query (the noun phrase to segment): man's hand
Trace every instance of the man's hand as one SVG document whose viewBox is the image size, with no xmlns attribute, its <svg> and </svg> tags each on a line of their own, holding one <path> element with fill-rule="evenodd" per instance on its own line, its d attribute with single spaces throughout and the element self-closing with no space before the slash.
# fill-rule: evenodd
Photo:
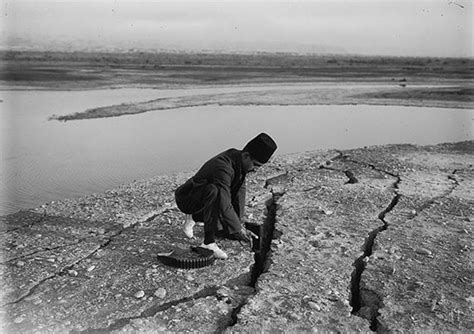
<svg viewBox="0 0 474 334">
<path fill-rule="evenodd" d="M 258 236 L 254 233 L 244 228 L 243 227 L 240 231 L 235 234 L 234 233 L 235 238 L 241 242 L 247 242 L 250 244 L 250 248 L 253 248 L 253 240 L 252 238 L 258 239 Z"/>
</svg>

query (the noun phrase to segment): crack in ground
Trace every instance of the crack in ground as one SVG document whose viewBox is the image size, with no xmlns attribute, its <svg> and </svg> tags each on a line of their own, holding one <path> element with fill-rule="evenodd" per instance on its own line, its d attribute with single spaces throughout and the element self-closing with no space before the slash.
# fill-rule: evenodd
<svg viewBox="0 0 474 334">
<path fill-rule="evenodd" d="M 322 165 L 318 168 L 323 169 L 325 169 L 333 171 L 338 172 L 344 173 L 345 175 L 348 179 L 349 180 L 344 183 L 346 184 L 354 184 L 359 182 L 358 180 L 355 176 L 353 172 L 349 169 L 344 169 L 346 170 L 326 166 Z M 303 191 L 313 190 L 316 187 L 311 187 L 313 188 L 304 189 Z"/>
<path fill-rule="evenodd" d="M 161 214 L 162 214 L 169 210 L 169 208 L 164 208 L 158 212 L 150 214 L 143 219 L 140 219 L 131 224 L 126 227 L 123 227 L 119 230 L 113 234 L 108 236 L 105 238 L 105 242 L 100 243 L 98 248 L 93 252 L 85 257 L 80 259 L 81 260 L 77 262 L 73 265 L 75 265 L 91 257 L 101 250 L 108 246 L 115 238 L 121 235 L 127 231 L 132 229 L 139 225 L 139 224 L 149 222 L 153 220 Z M 73 268 L 72 267 L 72 266 L 69 267 L 65 270 Z"/>
<path fill-rule="evenodd" d="M 367 289 L 361 289 L 360 285 L 363 272 L 366 268 L 366 263 L 365 259 L 371 256 L 373 251 L 373 247 L 378 234 L 386 230 L 390 226 L 384 218 L 386 214 L 392 210 L 397 205 L 401 195 L 397 194 L 393 198 L 389 205 L 377 217 L 382 221 L 383 225 L 379 226 L 371 231 L 366 239 L 362 248 L 364 253 L 354 261 L 353 265 L 355 269 L 352 274 L 351 283 L 350 305 L 353 307 L 351 313 L 366 319 L 370 321 L 370 329 L 376 332 L 380 325 L 376 317 L 379 315 L 378 311 L 382 306 L 382 299 L 373 292 Z M 366 308 L 370 312 L 360 312 L 362 308 Z M 399 178 L 395 181 L 394 186 L 401 180 Z"/>
<path fill-rule="evenodd" d="M 62 248 L 70 246 L 72 246 L 77 245 L 87 239 L 80 239 L 78 242 L 67 244 L 60 245 L 55 247 L 48 248 L 48 247 L 25 254 L 6 260 L 8 261 L 0 262 L 0 265 L 5 265 L 14 261 L 21 259 L 25 259 L 39 253 L 51 251 Z"/>
<path fill-rule="evenodd" d="M 266 203 L 267 214 L 263 223 L 259 238 L 260 239 L 260 249 L 256 250 L 254 255 L 255 263 L 252 269 L 252 275 L 250 283 L 250 286 L 254 288 L 259 278 L 262 273 L 268 271 L 269 265 L 269 259 L 271 255 L 270 249 L 272 240 L 274 238 L 274 234 L 278 204 L 278 200 L 284 195 L 285 191 L 276 191 L 272 188 L 271 190 L 272 196 Z"/>
<path fill-rule="evenodd" d="M 145 218 L 140 220 L 140 219 L 126 227 L 121 229 L 113 235 L 108 236 L 106 242 L 99 243 L 98 247 L 87 255 L 71 263 L 50 275 L 44 278 L 31 287 L 27 292 L 16 299 L 16 300 L 0 305 L 0 307 L 4 307 L 10 305 L 16 304 L 22 302 L 26 298 L 32 295 L 42 284 L 59 276 L 66 275 L 68 270 L 70 270 L 75 266 L 85 260 L 91 257 L 111 243 L 113 239 L 117 237 L 123 233 L 133 228 L 139 224 L 151 221 L 161 214 L 169 210 L 169 208 L 164 208 L 158 212 L 151 214 Z M 34 223 L 40 222 L 44 218 L 44 214 L 41 219 Z M 78 244 L 83 241 L 82 239 Z M 31 227 L 34 224 L 30 224 Z"/>
<path fill-rule="evenodd" d="M 450 195 L 460 184 L 455 175 L 457 171 L 457 169 L 455 169 L 452 173 L 447 176 L 448 179 L 454 182 L 453 186 L 442 194 L 438 196 L 432 198 L 428 200 L 424 203 L 415 209 L 415 213 L 411 215 L 408 219 L 412 219 L 416 217 L 419 213 L 426 209 L 437 201 Z"/>
<path fill-rule="evenodd" d="M 53 273 L 53 274 L 44 278 L 31 287 L 26 293 L 22 295 L 14 301 L 1 305 L 0 307 L 4 307 L 10 305 L 16 304 L 22 301 L 26 298 L 30 296 L 44 283 L 59 276 L 64 275 L 68 272 L 67 271 L 73 267 L 81 261 L 95 253 L 97 249 L 84 258 L 79 259 L 73 263 L 69 264 L 58 271 Z"/>
<path fill-rule="evenodd" d="M 351 313 L 357 316 L 361 317 L 370 321 L 370 329 L 375 332 L 384 332 L 385 330 L 382 324 L 378 321 L 379 311 L 383 306 L 383 300 L 377 293 L 368 289 L 361 289 L 360 285 L 363 272 L 366 268 L 366 263 L 364 260 L 372 255 L 374 244 L 378 234 L 386 230 L 390 226 L 385 219 L 386 214 L 393 210 L 398 203 L 402 195 L 397 193 L 392 199 L 389 205 L 383 211 L 379 213 L 378 217 L 384 224 L 369 232 L 368 236 L 365 241 L 363 247 L 363 254 L 354 261 L 353 265 L 355 269 L 352 274 L 351 285 L 350 304 L 353 308 Z M 456 183 L 450 189 L 443 194 L 428 201 L 416 210 L 416 214 L 412 218 L 419 212 L 423 210 L 440 198 L 448 196 L 459 184 L 458 180 L 454 176 L 457 170 L 454 170 L 451 175 L 447 176 Z M 345 160 L 355 163 L 365 164 L 374 170 L 385 173 L 397 179 L 393 184 L 393 189 L 396 191 L 401 180 L 400 176 L 393 173 L 382 170 L 371 164 L 358 162 L 344 157 Z"/>
<path fill-rule="evenodd" d="M 114 330 L 118 330 L 126 326 L 133 320 L 137 319 L 153 317 L 158 313 L 166 310 L 174 306 L 194 300 L 205 298 L 211 296 L 217 296 L 217 292 L 219 287 L 215 286 L 210 286 L 203 289 L 190 296 L 171 301 L 161 304 L 154 305 L 140 313 L 139 315 L 130 317 L 122 318 L 115 321 L 110 325 L 106 327 L 102 328 L 93 328 L 87 329 L 80 331 L 71 331 L 71 333 L 78 334 L 88 334 L 105 333 L 109 333 Z"/>
<path fill-rule="evenodd" d="M 401 196 L 397 192 L 386 208 L 379 213 L 377 217 L 383 224 L 377 227 L 368 233 L 368 237 L 366 238 L 362 247 L 363 254 L 354 261 L 353 265 L 354 269 L 351 276 L 350 295 L 350 304 L 352 308 L 351 314 L 361 317 L 370 321 L 370 329 L 376 332 L 382 329 L 381 324 L 378 322 L 379 310 L 383 305 L 382 298 L 373 291 L 366 289 L 361 289 L 361 281 L 362 275 L 366 267 L 365 259 L 371 256 L 373 251 L 373 247 L 378 234 L 386 230 L 390 226 L 385 219 L 386 214 L 393 210 L 400 200 Z M 365 165 L 372 169 L 386 174 L 397 179 L 391 184 L 395 192 L 398 188 L 402 178 L 398 175 L 378 168 L 374 165 L 349 159 L 347 156 L 343 156 L 344 160 L 349 161 L 353 163 Z"/>
<path fill-rule="evenodd" d="M 342 155 L 340 159 L 357 164 L 369 167 L 369 168 L 386 174 L 395 178 L 399 178 L 399 174 L 396 174 L 392 172 L 385 170 L 379 168 L 373 164 L 365 162 L 358 161 L 353 159 L 351 159 L 346 155 Z"/>
<path fill-rule="evenodd" d="M 351 290 L 349 302 L 352 308 L 351 314 L 361 317 L 370 321 L 370 329 L 373 331 L 383 330 L 382 325 L 378 322 L 377 318 L 379 314 L 379 309 L 383 306 L 381 297 L 373 291 L 366 289 L 360 287 L 362 275 L 366 267 L 366 263 L 364 260 L 372 255 L 374 244 L 378 234 L 386 230 L 389 225 L 385 218 L 386 214 L 394 209 L 401 197 L 397 192 L 398 186 L 401 181 L 401 177 L 399 175 L 389 171 L 381 169 L 372 164 L 351 159 L 341 151 L 337 156 L 332 159 L 327 161 L 319 166 L 320 169 L 326 169 L 344 173 L 349 180 L 345 184 L 350 184 L 358 182 L 351 170 L 346 170 L 330 167 L 332 160 L 342 160 L 367 167 L 374 170 L 388 175 L 396 179 L 392 185 L 395 195 L 387 207 L 378 214 L 377 218 L 382 221 L 382 225 L 377 227 L 368 233 L 368 237 L 365 240 L 362 248 L 363 254 L 354 261 L 353 265 L 354 269 L 351 276 L 350 290 Z M 369 311 L 365 310 L 361 311 L 363 308 Z M 313 188 L 307 189 L 312 190 Z"/>
<path fill-rule="evenodd" d="M 259 247 L 254 250 L 254 263 L 251 270 L 251 278 L 248 285 L 255 289 L 256 285 L 261 274 L 268 271 L 271 264 L 271 243 L 274 238 L 275 225 L 276 221 L 276 215 L 278 207 L 278 201 L 285 193 L 284 189 L 279 191 L 271 187 L 271 191 L 272 197 L 265 203 L 267 212 L 264 222 L 252 231 L 259 236 L 259 240 L 254 240 L 254 243 L 258 243 Z M 227 323 L 217 329 L 216 333 L 221 334 L 227 329 L 234 326 L 238 321 L 238 316 L 243 306 L 245 306 L 251 296 L 246 297 L 231 311 L 230 319 Z M 277 179 L 286 178 L 288 174 L 288 172 L 267 180 L 265 184 L 265 188 Z M 252 230 L 251 226 L 247 227 Z"/>
</svg>

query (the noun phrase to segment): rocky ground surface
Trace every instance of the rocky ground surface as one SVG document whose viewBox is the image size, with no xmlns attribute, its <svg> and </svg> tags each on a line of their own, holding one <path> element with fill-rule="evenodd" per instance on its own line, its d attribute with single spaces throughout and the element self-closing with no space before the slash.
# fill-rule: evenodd
<svg viewBox="0 0 474 334">
<path fill-rule="evenodd" d="M 104 193 L 87 196 L 80 199 L 48 203 L 39 208 L 1 217 L 2 261 L 1 333 L 53 332 L 57 333 L 140 332 L 174 331 L 179 332 L 315 332 L 319 331 L 360 332 L 472 331 L 474 299 L 472 285 L 472 227 L 474 200 L 474 141 L 433 146 L 393 145 L 342 151 L 318 151 L 278 157 L 248 179 L 247 212 L 253 228 L 261 237 L 253 249 L 230 240 L 218 241 L 230 258 L 199 269 L 177 269 L 161 263 L 155 255 L 172 250 L 189 251 L 190 246 L 199 244 L 203 235 L 202 226 L 195 226 L 196 239 L 186 239 L 181 230 L 183 216 L 174 205 L 173 190 L 191 174 L 185 173 L 136 182 Z"/>
</svg>

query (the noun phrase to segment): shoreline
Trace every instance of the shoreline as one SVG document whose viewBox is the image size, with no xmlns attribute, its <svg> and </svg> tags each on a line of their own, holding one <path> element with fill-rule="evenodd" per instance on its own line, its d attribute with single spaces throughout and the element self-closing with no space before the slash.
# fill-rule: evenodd
<svg viewBox="0 0 474 334">
<path fill-rule="evenodd" d="M 68 203 L 74 203 L 90 197 L 95 198 L 109 192 L 115 192 L 116 190 L 130 187 L 133 188 L 133 184 L 153 182 L 157 179 L 168 178 L 175 178 L 184 175 L 190 175 L 196 172 L 198 167 L 194 169 L 178 170 L 160 173 L 149 177 L 139 178 L 133 179 L 133 181 L 127 181 L 96 191 L 85 193 L 71 197 L 65 196 L 61 198 L 56 198 L 27 207 L 13 209 L 0 214 L 0 218 L 4 218 L 8 216 L 20 213 L 20 212 L 33 210 L 38 212 L 46 208 L 51 204 L 66 203 L 63 205 L 68 206 Z M 428 144 L 396 143 L 380 144 L 364 146 L 364 148 L 374 148 L 374 149 L 387 146 L 400 146 L 429 147 L 443 145 L 449 145 L 466 142 L 470 142 L 473 140 L 466 139 L 468 140 L 443 142 Z M 280 155 L 276 155 L 277 159 L 281 159 L 286 157 L 303 155 L 318 152 L 337 152 L 351 150 L 356 148 L 333 149 L 327 148 L 318 148 L 295 152 L 291 152 Z"/>
<path fill-rule="evenodd" d="M 126 190 L 129 188 L 144 187 L 143 184 L 151 184 L 155 182 L 160 182 L 167 179 L 181 179 L 191 177 L 197 170 L 198 168 L 187 170 L 181 170 L 160 174 L 154 176 L 123 183 L 105 190 L 82 195 L 71 198 L 63 198 L 40 204 L 36 207 L 24 208 L 8 214 L 0 215 L 3 218 L 10 215 L 17 214 L 20 212 L 33 210 L 38 212 L 52 205 L 54 206 L 59 205 L 64 206 L 73 205 L 77 202 L 88 201 L 87 199 L 100 197 L 108 193 L 115 193 Z M 360 148 L 344 149 L 314 149 L 298 152 L 288 153 L 281 155 L 277 155 L 271 160 L 285 160 L 307 155 L 313 155 L 336 156 L 345 151 L 352 151 L 364 149 L 373 150 L 384 149 L 388 147 L 407 147 L 421 148 L 440 147 L 452 145 L 472 145 L 474 148 L 474 140 L 466 140 L 462 141 L 446 142 L 434 144 L 422 145 L 408 143 L 375 145 L 365 146 Z M 321 161 L 319 166 L 323 166 L 325 161 Z"/>
<path fill-rule="evenodd" d="M 188 170 L 182 170 L 160 174 L 154 176 L 123 183 L 113 187 L 97 192 L 87 194 L 73 198 L 67 198 L 55 200 L 47 203 L 43 203 L 36 207 L 22 209 L 12 213 L 13 215 L 22 211 L 27 211 L 31 210 L 39 212 L 51 205 L 57 204 L 64 202 L 66 206 L 70 203 L 82 202 L 88 198 L 96 198 L 104 195 L 107 193 L 115 193 L 123 191 L 127 192 L 128 188 L 144 187 L 148 184 L 165 180 L 187 179 L 195 173 L 199 167 Z M 281 155 L 277 155 L 272 159 L 271 164 L 275 164 L 279 165 L 279 161 L 291 160 L 295 158 L 297 159 L 307 155 L 311 155 L 328 157 L 328 161 L 332 161 L 332 157 L 340 156 L 344 151 L 371 150 L 385 150 L 391 147 L 397 148 L 410 147 L 417 149 L 426 149 L 449 146 L 454 146 L 458 145 L 463 146 L 474 147 L 474 139 L 472 140 L 467 140 L 424 145 L 413 144 L 409 143 L 395 144 L 372 145 L 357 148 L 341 149 L 314 149 L 298 152 L 288 153 Z M 323 168 L 326 161 L 320 161 L 317 168 Z M 282 167 L 272 167 L 271 169 L 279 170 Z M 0 217 L 5 217 L 12 214 L 8 214 Z M 176 187 L 179 184 L 175 183 Z M 278 172 L 273 172 L 277 174 Z"/>
<path fill-rule="evenodd" d="M 323 88 L 319 86 L 304 85 L 300 86 L 296 85 L 289 90 L 275 85 L 275 89 L 257 90 L 258 86 L 236 86 L 249 89 L 245 91 L 211 94 L 196 94 L 188 96 L 161 98 L 153 100 L 94 108 L 72 114 L 59 116 L 53 115 L 48 120 L 67 121 L 85 119 L 116 117 L 155 111 L 192 107 L 200 107 L 208 105 L 233 106 L 279 106 L 312 105 L 384 105 L 407 106 L 464 109 L 474 109 L 474 88 L 442 85 L 429 88 L 421 85 L 417 86 L 402 87 L 394 85 L 390 88 L 386 87 L 376 88 L 372 85 L 356 85 L 350 86 L 340 83 Z"/>
</svg>

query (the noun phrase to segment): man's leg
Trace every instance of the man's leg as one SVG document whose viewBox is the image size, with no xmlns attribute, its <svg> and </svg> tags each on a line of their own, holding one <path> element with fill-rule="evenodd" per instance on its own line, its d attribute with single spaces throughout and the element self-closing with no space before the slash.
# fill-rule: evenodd
<svg viewBox="0 0 474 334">
<path fill-rule="evenodd" d="M 193 215 L 186 214 L 185 216 L 185 220 L 183 228 L 184 234 L 185 232 L 186 237 L 191 238 L 193 238 L 194 237 L 193 230 L 195 223 L 196 223 L 192 216 Z"/>
<path fill-rule="evenodd" d="M 191 214 L 186 214 L 183 229 L 185 234 L 189 239 L 194 237 L 193 229 L 196 222 L 204 222 L 205 238 L 206 244 L 214 242 L 214 239 L 217 222 L 216 218 L 218 214 L 217 202 L 218 190 L 215 185 L 205 185 L 205 186 L 193 189 L 186 201 L 193 203 L 189 207 L 199 208 Z"/>
<path fill-rule="evenodd" d="M 201 247 L 209 249 L 213 251 L 216 258 L 225 259 L 227 258 L 227 254 L 219 248 L 215 242 L 215 238 L 219 216 L 219 205 L 218 190 L 215 185 L 207 185 L 204 190 L 202 194 L 203 198 L 205 204 L 202 210 L 200 210 L 198 214 L 202 214 L 204 222 L 204 241 Z"/>
<path fill-rule="evenodd" d="M 193 238 L 194 236 L 193 229 L 196 222 L 203 222 L 202 214 L 196 215 L 196 212 L 200 212 L 206 203 L 204 203 L 205 197 L 203 195 L 206 190 L 205 187 L 193 187 L 191 182 L 189 181 L 176 189 L 175 194 L 175 200 L 179 209 L 185 213 L 185 218 L 183 226 L 183 231 L 188 238 Z"/>
<path fill-rule="evenodd" d="M 203 205 L 202 209 L 197 212 L 193 213 L 192 218 L 201 218 L 204 223 L 204 243 L 209 244 L 215 242 L 215 234 L 217 229 L 218 209 L 218 190 L 216 186 L 211 184 L 203 187 L 200 197 L 203 201 Z"/>
<path fill-rule="evenodd" d="M 219 192 L 216 186 L 211 184 L 209 184 L 204 186 L 185 189 L 185 186 L 179 187 L 175 193 L 176 202 L 180 210 L 188 214 L 192 214 L 192 220 L 201 219 L 204 221 L 204 232 L 205 234 L 204 241 L 201 245 L 201 247 L 209 249 L 213 251 L 216 258 L 227 259 L 227 254 L 220 249 L 215 242 L 215 235 L 217 230 L 219 215 Z"/>
<path fill-rule="evenodd" d="M 202 212 L 198 212 L 198 213 L 191 214 L 187 214 L 185 215 L 185 219 L 183 227 L 183 230 L 186 236 L 191 239 L 194 237 L 193 229 L 196 223 L 199 222 L 204 222 Z"/>
</svg>

